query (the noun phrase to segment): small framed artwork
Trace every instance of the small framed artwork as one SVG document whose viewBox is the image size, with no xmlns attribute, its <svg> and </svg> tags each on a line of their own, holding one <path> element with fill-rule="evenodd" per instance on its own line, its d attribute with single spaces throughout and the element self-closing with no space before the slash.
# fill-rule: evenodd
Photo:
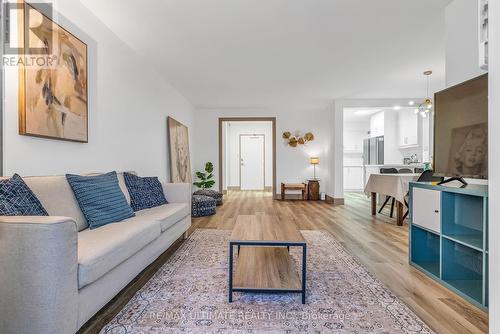
<svg viewBox="0 0 500 334">
<path fill-rule="evenodd" d="M 19 65 L 19 134 L 24 135 L 87 143 L 88 139 L 88 64 L 87 45 L 70 32 L 29 4 L 23 2 L 23 8 L 19 15 L 19 38 L 25 54 L 36 61 L 26 62 Z"/>
<path fill-rule="evenodd" d="M 189 141 L 188 128 L 184 125 L 171 117 L 168 117 L 167 122 L 169 142 L 170 172 L 171 182 L 178 183 L 192 183 L 191 167 L 190 162 Z"/>
</svg>

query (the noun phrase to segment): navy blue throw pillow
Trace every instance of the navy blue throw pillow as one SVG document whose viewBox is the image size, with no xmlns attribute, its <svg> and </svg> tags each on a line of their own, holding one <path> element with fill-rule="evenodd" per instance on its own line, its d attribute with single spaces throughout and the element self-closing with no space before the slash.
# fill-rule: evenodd
<svg viewBox="0 0 500 334">
<path fill-rule="evenodd" d="M 85 176 L 66 174 L 66 177 L 73 191 L 81 209 L 89 225 L 90 230 L 110 223 L 118 222 L 136 215 L 128 204 L 124 195 L 119 186 L 117 175 L 114 171 L 109 173 L 93 176 Z"/>
<path fill-rule="evenodd" d="M 140 177 L 130 173 L 124 173 L 125 182 L 131 198 L 131 205 L 134 211 L 139 211 L 145 209 L 163 205 L 168 203 L 165 197 L 161 183 L 157 177 Z"/>
<path fill-rule="evenodd" d="M 48 216 L 48 214 L 38 199 L 18 174 L 14 174 L 12 178 L 3 180 L 0 181 L 0 215 L 7 216 Z"/>
</svg>

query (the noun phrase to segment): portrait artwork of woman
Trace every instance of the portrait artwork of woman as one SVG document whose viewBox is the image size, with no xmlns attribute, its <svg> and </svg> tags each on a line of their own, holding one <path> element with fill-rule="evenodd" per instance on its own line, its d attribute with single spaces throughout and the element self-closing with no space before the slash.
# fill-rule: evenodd
<svg viewBox="0 0 500 334">
<path fill-rule="evenodd" d="M 450 155 L 450 159 L 453 159 L 452 169 L 455 175 L 482 178 L 487 177 L 488 158 L 487 160 L 488 144 L 488 140 L 487 127 L 486 123 L 482 123 L 475 125 L 453 129 L 452 134 L 452 148 L 458 148 Z"/>
</svg>

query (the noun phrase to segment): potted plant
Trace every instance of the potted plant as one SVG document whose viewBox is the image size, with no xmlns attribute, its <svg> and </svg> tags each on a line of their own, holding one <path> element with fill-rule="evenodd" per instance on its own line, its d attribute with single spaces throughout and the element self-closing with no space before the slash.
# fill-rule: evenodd
<svg viewBox="0 0 500 334">
<path fill-rule="evenodd" d="M 205 164 L 205 168 L 204 172 L 198 171 L 195 173 L 198 179 L 200 179 L 193 183 L 196 187 L 203 189 L 208 189 L 212 188 L 215 183 L 213 179 L 213 165 L 210 161 Z"/>
<path fill-rule="evenodd" d="M 212 162 L 208 162 L 205 164 L 205 168 L 204 172 L 199 171 L 195 173 L 199 181 L 192 183 L 197 187 L 201 189 L 195 191 L 193 195 L 199 195 L 211 197 L 215 199 L 217 205 L 223 205 L 223 194 L 218 191 L 209 189 L 214 186 L 215 182 L 213 179 L 213 170 L 214 168 Z"/>
</svg>

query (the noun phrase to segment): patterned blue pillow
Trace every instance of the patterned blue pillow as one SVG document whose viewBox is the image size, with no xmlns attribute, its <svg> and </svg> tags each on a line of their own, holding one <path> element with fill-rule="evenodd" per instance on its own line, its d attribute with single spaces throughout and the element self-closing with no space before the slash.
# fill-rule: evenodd
<svg viewBox="0 0 500 334">
<path fill-rule="evenodd" d="M 14 174 L 12 178 L 0 181 L 0 215 L 7 216 L 48 216 L 47 212 L 32 191 L 18 174 Z"/>
<path fill-rule="evenodd" d="M 163 205 L 168 203 L 165 197 L 162 186 L 157 177 L 140 177 L 130 173 L 124 173 L 125 182 L 131 198 L 131 205 L 134 211 L 139 211 L 145 209 Z"/>
<path fill-rule="evenodd" d="M 136 215 L 128 204 L 124 195 L 119 186 L 118 179 L 115 171 L 109 173 L 95 176 L 83 176 L 66 174 L 66 177 L 73 191 L 81 209 L 89 225 L 90 230 L 110 223 L 118 222 Z"/>
</svg>

